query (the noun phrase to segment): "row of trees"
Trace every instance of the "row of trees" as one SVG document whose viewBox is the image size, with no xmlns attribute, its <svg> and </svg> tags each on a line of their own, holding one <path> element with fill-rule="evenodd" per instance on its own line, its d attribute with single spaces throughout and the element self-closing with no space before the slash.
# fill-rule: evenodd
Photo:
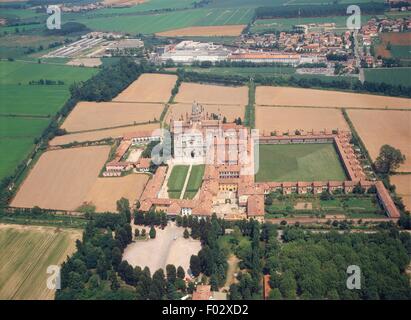
<svg viewBox="0 0 411 320">
<path fill-rule="evenodd" d="M 343 90 L 348 90 L 361 93 L 375 93 L 392 96 L 396 96 L 411 97 L 411 86 L 409 87 L 398 85 L 392 85 L 384 83 L 377 83 L 365 81 L 364 83 L 350 79 L 323 80 L 323 79 L 314 77 L 310 78 L 301 78 L 292 76 L 278 75 L 273 76 L 263 75 L 255 75 L 253 78 L 254 83 L 261 85 L 276 86 L 289 86 L 307 88 L 321 88 Z M 208 82 L 229 85 L 242 85 L 248 83 L 250 79 L 248 76 L 238 75 L 218 75 L 210 73 L 202 73 L 186 71 L 179 69 L 178 74 L 183 81 L 192 82 Z"/>
<path fill-rule="evenodd" d="M 258 19 L 284 18 L 303 17 L 312 17 L 335 16 L 343 16 L 347 15 L 347 4 L 335 4 L 320 5 L 284 6 L 258 7 L 255 11 L 255 18 Z M 361 14 L 382 14 L 386 8 L 385 4 L 373 2 L 367 3 L 361 3 Z"/>
</svg>

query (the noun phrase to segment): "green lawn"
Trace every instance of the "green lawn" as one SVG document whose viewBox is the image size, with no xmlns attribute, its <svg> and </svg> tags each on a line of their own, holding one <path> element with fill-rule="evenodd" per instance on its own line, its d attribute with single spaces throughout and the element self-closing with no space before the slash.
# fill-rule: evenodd
<svg viewBox="0 0 411 320">
<path fill-rule="evenodd" d="M 411 80 L 411 68 L 385 68 L 377 69 L 364 69 L 366 81 L 373 82 L 381 83 L 382 82 L 393 85 L 399 85 L 410 86 Z"/>
<path fill-rule="evenodd" d="M 193 165 L 192 168 L 188 182 L 184 196 L 185 199 L 192 199 L 200 188 L 201 186 L 205 168 L 205 165 Z"/>
<path fill-rule="evenodd" d="M 180 198 L 181 192 L 184 186 L 184 184 L 189 168 L 189 166 L 183 165 L 177 165 L 175 166 L 174 166 L 171 173 L 167 184 L 170 199 L 171 198 Z"/>
<path fill-rule="evenodd" d="M 331 144 L 290 144 L 286 145 L 259 145 L 260 150 L 259 169 L 256 175 L 256 181 L 277 181 L 281 182 L 288 181 L 317 181 L 340 180 L 345 180 L 346 176 L 339 159 L 334 146 Z"/>
</svg>

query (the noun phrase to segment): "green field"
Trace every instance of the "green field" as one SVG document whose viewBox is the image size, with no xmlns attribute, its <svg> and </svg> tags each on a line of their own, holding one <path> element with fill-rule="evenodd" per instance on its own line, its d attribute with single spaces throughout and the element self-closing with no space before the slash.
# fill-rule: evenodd
<svg viewBox="0 0 411 320">
<path fill-rule="evenodd" d="M 392 45 L 390 50 L 391 54 L 392 57 L 400 59 L 410 60 L 411 58 L 411 46 L 403 45 Z"/>
<path fill-rule="evenodd" d="M 12 174 L 17 165 L 29 154 L 34 147 L 34 138 L 39 137 L 50 121 L 50 116 L 54 115 L 63 105 L 69 96 L 69 87 L 72 83 L 86 80 L 96 73 L 98 69 L 36 63 L 15 61 L 0 61 L 0 144 L 0 152 L 2 156 L 0 160 L 0 179 Z M 41 79 L 56 80 L 64 81 L 64 85 L 28 85 L 29 81 Z"/>
<path fill-rule="evenodd" d="M 190 199 L 194 198 L 194 197 L 200 188 L 201 186 L 205 168 L 205 165 L 193 165 L 185 192 L 184 197 L 186 199 Z"/>
<path fill-rule="evenodd" d="M 283 182 L 288 181 L 292 182 L 297 181 L 314 181 L 345 180 L 346 176 L 342 167 L 334 146 L 331 144 L 290 144 L 286 145 L 259 145 L 259 169 L 256 175 L 256 181 L 260 182 L 265 181 L 274 181 Z"/>
<path fill-rule="evenodd" d="M 375 82 L 380 83 L 382 82 L 393 85 L 397 85 L 410 86 L 411 80 L 411 68 L 377 68 L 379 69 L 373 68 L 374 69 L 364 69 L 365 76 L 365 80 L 371 82 Z"/>
<path fill-rule="evenodd" d="M 279 31 L 291 31 L 293 26 L 301 24 L 322 23 L 335 23 L 337 28 L 346 29 L 347 16 L 333 16 L 331 17 L 323 17 L 289 18 L 267 19 L 262 19 L 256 20 L 251 29 L 251 33 L 265 33 Z M 373 16 L 362 16 L 361 21 L 362 24 L 364 24 Z"/>
<path fill-rule="evenodd" d="M 177 199 L 180 198 L 182 189 L 183 189 L 185 181 L 189 168 L 189 166 L 183 165 L 178 165 L 174 166 L 171 173 L 167 184 L 169 196 L 171 198 Z"/>
<path fill-rule="evenodd" d="M 137 33 L 149 34 L 181 28 L 193 26 L 233 25 L 246 24 L 251 21 L 254 11 L 252 8 L 228 8 L 223 10 L 219 9 L 202 9 L 175 11 L 163 13 L 136 15 L 118 15 L 87 17 L 79 16 L 75 18 L 75 21 L 85 24 L 89 28 L 94 30 L 109 31 L 126 32 L 132 34 L 139 34 Z"/>
<path fill-rule="evenodd" d="M 0 277 L 0 299 L 4 300 L 39 299 L 54 299 L 54 291 L 47 288 L 47 283 L 46 281 L 49 276 L 46 272 L 49 265 L 57 265 L 63 262 L 67 256 L 75 250 L 75 238 L 81 238 L 81 231 L 61 229 L 56 232 L 56 228 L 36 227 L 24 227 L 9 225 L 0 225 L 0 245 L 2 249 L 0 252 L 0 263 L 2 267 Z"/>
</svg>

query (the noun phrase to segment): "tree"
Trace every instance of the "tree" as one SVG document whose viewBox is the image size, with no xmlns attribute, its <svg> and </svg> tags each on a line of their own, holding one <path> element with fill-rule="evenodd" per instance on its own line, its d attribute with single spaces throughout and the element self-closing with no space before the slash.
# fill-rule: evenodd
<svg viewBox="0 0 411 320">
<path fill-rule="evenodd" d="M 146 229 L 142 229 L 141 234 L 142 237 L 145 238 L 146 238 Z"/>
<path fill-rule="evenodd" d="M 156 236 L 156 231 L 154 227 L 155 226 L 151 226 L 149 233 L 149 237 L 152 239 L 154 239 Z"/>
<path fill-rule="evenodd" d="M 140 236 L 140 232 L 139 229 L 136 228 L 135 231 L 135 238 L 138 238 Z"/>
<path fill-rule="evenodd" d="M 194 292 L 195 288 L 195 284 L 193 282 L 189 282 L 187 288 L 187 293 L 192 294 Z"/>
<path fill-rule="evenodd" d="M 177 269 L 177 278 L 182 279 L 186 278 L 185 277 L 185 272 L 184 270 L 180 265 Z"/>
<path fill-rule="evenodd" d="M 189 237 L 189 232 L 187 228 L 184 230 L 184 231 L 183 235 L 185 239 L 188 239 Z"/>
<path fill-rule="evenodd" d="M 192 274 L 196 277 L 200 274 L 201 270 L 201 266 L 200 259 L 197 255 L 192 255 L 190 259 L 190 269 Z"/>
<path fill-rule="evenodd" d="M 216 275 L 214 274 L 212 274 L 210 278 L 210 281 L 211 291 L 218 291 L 218 280 Z"/>
<path fill-rule="evenodd" d="M 271 290 L 268 297 L 269 300 L 281 300 L 282 298 L 280 290 L 277 288 L 275 288 Z"/>
<path fill-rule="evenodd" d="M 115 272 L 111 272 L 110 277 L 111 284 L 110 286 L 111 290 L 116 291 L 119 289 L 120 289 L 120 284 L 116 275 Z"/>
<path fill-rule="evenodd" d="M 174 265 L 170 264 L 169 263 L 166 267 L 166 271 L 167 279 L 169 282 L 174 283 L 177 277 L 176 271 L 176 267 Z"/>
<path fill-rule="evenodd" d="M 406 156 L 402 154 L 400 150 L 386 144 L 381 147 L 379 155 L 374 163 L 377 173 L 388 174 L 394 171 L 406 160 Z"/>
</svg>

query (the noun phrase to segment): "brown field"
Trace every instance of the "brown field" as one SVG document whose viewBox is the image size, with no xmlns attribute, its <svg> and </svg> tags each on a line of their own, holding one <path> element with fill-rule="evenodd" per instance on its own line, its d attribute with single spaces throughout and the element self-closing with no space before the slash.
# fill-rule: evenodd
<svg viewBox="0 0 411 320">
<path fill-rule="evenodd" d="M 143 131 L 154 130 L 159 128 L 159 123 L 150 123 L 152 124 L 147 124 L 131 126 L 127 126 L 118 128 L 102 130 L 93 131 L 80 133 L 67 134 L 62 136 L 57 136 L 51 140 L 49 144 L 52 146 L 63 145 L 75 142 L 98 141 L 103 139 L 112 138 L 118 138 L 122 137 L 126 133 L 130 132 Z"/>
<path fill-rule="evenodd" d="M 396 193 L 402 197 L 403 202 L 406 207 L 406 210 L 411 211 L 411 175 L 394 175 L 390 177 L 390 183 L 396 186 Z"/>
<path fill-rule="evenodd" d="M 143 74 L 135 81 L 128 87 L 112 100 L 114 101 L 131 102 L 151 102 L 166 103 L 171 96 L 171 92 L 177 80 L 177 75 L 155 74 Z"/>
<path fill-rule="evenodd" d="M 256 92 L 256 104 L 261 105 L 295 106 L 316 107 L 354 108 L 366 108 L 381 109 L 385 108 L 402 109 L 411 109 L 411 99 L 404 98 L 390 97 L 366 94 L 351 93 L 336 91 L 309 89 L 285 87 L 258 86 Z"/>
<path fill-rule="evenodd" d="M 73 59 L 66 63 L 68 65 L 76 66 L 93 67 L 100 66 L 102 63 L 103 62 L 99 59 L 101 58 L 75 58 L 77 59 Z"/>
<path fill-rule="evenodd" d="M 209 104 L 215 104 L 220 105 L 224 104 L 229 105 L 241 105 L 245 106 L 248 102 L 248 87 L 245 86 L 241 87 L 234 87 L 213 85 L 193 83 L 182 83 L 180 87 L 179 92 L 175 98 L 176 102 L 192 104 L 195 101 L 200 103 Z"/>
<path fill-rule="evenodd" d="M 210 114 L 212 113 L 219 114 L 226 117 L 228 122 L 232 122 L 239 117 L 244 120 L 245 108 L 243 105 L 225 105 L 221 106 L 215 105 L 203 105 L 206 112 Z M 192 105 L 190 104 L 175 104 L 170 106 L 165 119 L 165 123 L 169 123 L 171 119 L 178 120 L 182 117 L 184 118 L 187 113 L 191 115 L 191 111 Z"/>
<path fill-rule="evenodd" d="M 94 184 L 102 167 L 107 159 L 110 150 L 110 146 L 95 146 L 93 147 L 64 149 L 60 150 L 48 151 L 42 155 L 20 188 L 11 205 L 17 207 L 31 207 L 38 206 L 42 208 L 58 209 L 63 210 L 74 210 L 80 206 L 91 188 Z"/>
<path fill-rule="evenodd" d="M 131 174 L 124 177 L 104 178 L 98 178 L 86 197 L 84 202 L 95 204 L 97 212 L 106 212 L 104 211 L 116 212 L 116 202 L 123 197 L 129 200 L 131 205 L 137 200 L 139 199 L 149 178 L 148 174 Z"/>
<path fill-rule="evenodd" d="M 411 45 L 411 32 L 400 32 L 402 33 L 396 32 L 384 32 L 379 34 L 379 36 L 382 42 L 386 44 L 389 42 L 393 45 Z"/>
<path fill-rule="evenodd" d="M 222 26 L 199 26 L 176 29 L 158 33 L 155 34 L 158 36 L 170 37 L 179 36 L 239 36 L 246 25 L 224 25 Z"/>
<path fill-rule="evenodd" d="M 50 275 L 46 273 L 47 269 L 50 265 L 60 265 L 70 255 L 77 249 L 75 243 L 77 239 L 81 239 L 82 234 L 82 230 L 57 228 L 38 226 L 29 226 L 6 224 L 0 224 L 0 243 L 2 250 L 0 250 L 0 300 L 50 300 L 54 298 L 55 290 L 51 290 L 47 288 L 47 279 Z"/>
<path fill-rule="evenodd" d="M 107 128 L 111 128 L 126 125 L 131 125 L 139 123 L 152 122 L 160 119 L 160 116 L 165 106 L 161 104 L 148 104 L 109 102 L 79 102 L 64 122 L 61 127 L 69 132 L 74 132 Z"/>
<path fill-rule="evenodd" d="M 406 161 L 397 171 L 411 172 L 411 111 L 365 110 L 347 110 L 348 114 L 355 128 L 365 145 L 373 160 L 375 160 L 379 153 L 381 146 L 385 144 L 388 144 L 401 150 L 401 151 L 406 157 Z"/>
<path fill-rule="evenodd" d="M 271 131 L 278 130 L 279 135 L 286 132 L 294 132 L 296 129 L 306 133 L 312 131 L 325 131 L 330 132 L 334 129 L 349 130 L 349 127 L 344 118 L 341 111 L 336 109 L 306 108 L 284 107 L 268 107 L 256 106 L 256 128 L 263 132 L 265 134 L 270 134 Z"/>
</svg>

